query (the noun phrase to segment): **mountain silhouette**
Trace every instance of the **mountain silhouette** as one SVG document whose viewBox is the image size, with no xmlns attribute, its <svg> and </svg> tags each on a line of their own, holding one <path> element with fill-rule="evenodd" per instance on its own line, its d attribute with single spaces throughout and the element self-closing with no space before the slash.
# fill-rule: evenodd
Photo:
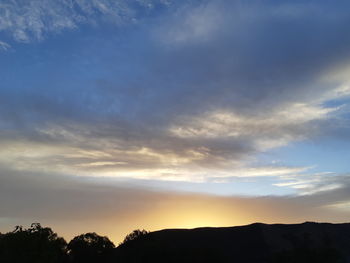
<svg viewBox="0 0 350 263">
<path fill-rule="evenodd" d="M 213 228 L 179 229 L 169 229 L 152 232 L 125 243 L 114 249 L 113 257 L 111 262 L 165 262 L 169 263 L 176 262 L 199 262 L 262 263 L 295 263 L 317 263 L 341 263 L 350 262 L 350 224 L 338 224 L 306 222 L 302 224 L 276 224 L 272 225 L 257 223 L 245 226 Z"/>
<path fill-rule="evenodd" d="M 101 236 L 94 232 L 87 233 L 76 236 L 68 243 L 60 237 L 49 227 L 43 227 L 38 223 L 33 223 L 30 228 L 26 229 L 18 225 L 13 231 L 0 235 L 0 263 L 137 263 L 257 263 L 350 263 L 350 224 L 336 224 L 307 222 L 302 224 L 275 224 L 271 225 L 259 223 L 243 226 L 232 227 L 184 229 L 168 229 L 152 232 L 148 232 L 144 230 L 135 230 L 126 236 L 122 243 L 117 247 L 105 236 Z"/>
</svg>

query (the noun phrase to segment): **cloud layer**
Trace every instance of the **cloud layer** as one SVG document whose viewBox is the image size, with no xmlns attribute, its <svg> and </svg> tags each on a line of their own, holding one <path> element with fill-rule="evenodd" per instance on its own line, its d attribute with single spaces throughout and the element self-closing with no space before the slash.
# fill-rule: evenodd
<svg viewBox="0 0 350 263">
<path fill-rule="evenodd" d="M 279 186 L 302 189 L 283 181 L 286 175 L 304 177 L 309 166 L 293 166 L 268 163 L 258 164 L 257 155 L 304 140 L 338 136 L 340 130 L 345 134 L 349 127 L 347 102 L 350 93 L 348 75 L 350 34 L 347 26 L 350 18 L 346 11 L 349 4 L 343 1 L 336 5 L 328 1 L 315 2 L 289 1 L 281 3 L 252 1 L 245 3 L 238 1 L 182 1 L 176 4 L 168 1 L 35 1 L 22 5 L 15 1 L 6 1 L 0 4 L 0 31 L 13 37 L 9 44 L 18 46 L 17 52 L 5 54 L 22 60 L 20 67 L 13 59 L 3 60 L 5 73 L 1 80 L 0 101 L 0 160 L 4 167 L 30 172 L 39 172 L 161 180 L 203 182 L 213 180 L 230 180 L 237 177 L 275 177 L 284 182 L 273 182 Z M 63 46 L 59 43 L 49 43 L 49 39 L 57 32 L 63 39 L 66 28 L 73 33 L 68 45 Z M 17 42 L 27 42 L 32 52 L 24 53 L 25 45 L 19 46 Z M 1 41 L 0 46 L 5 52 L 10 46 Z M 310 172 L 307 177 L 320 176 Z"/>
</svg>

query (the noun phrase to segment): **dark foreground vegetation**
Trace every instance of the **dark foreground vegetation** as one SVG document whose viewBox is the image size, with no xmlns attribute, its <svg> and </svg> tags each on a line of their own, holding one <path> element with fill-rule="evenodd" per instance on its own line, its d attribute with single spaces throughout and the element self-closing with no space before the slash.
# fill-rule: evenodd
<svg viewBox="0 0 350 263">
<path fill-rule="evenodd" d="M 26 230 L 19 226 L 11 232 L 0 235 L 0 263 L 86 263 L 95 262 L 99 263 L 150 262 L 154 263 L 161 262 L 171 263 L 194 262 L 267 263 L 344 263 L 350 262 L 350 224 L 342 224 L 314 223 L 308 222 L 303 224 L 287 225 L 278 224 L 268 225 L 259 223 L 238 227 L 217 228 L 171 229 L 151 232 L 136 230 L 129 234 L 117 248 L 108 238 L 94 233 L 88 233 L 77 236 L 68 243 L 49 228 L 36 223 Z"/>
</svg>

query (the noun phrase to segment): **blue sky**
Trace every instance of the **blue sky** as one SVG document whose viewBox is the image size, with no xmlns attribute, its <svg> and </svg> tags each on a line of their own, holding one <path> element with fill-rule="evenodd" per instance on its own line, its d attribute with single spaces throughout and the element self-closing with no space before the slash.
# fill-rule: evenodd
<svg viewBox="0 0 350 263">
<path fill-rule="evenodd" d="M 270 197 L 272 210 L 280 200 L 318 199 L 316 207 L 338 207 L 331 220 L 338 221 L 349 201 L 344 194 L 349 192 L 349 139 L 350 53 L 349 4 L 345 1 L 334 2 L 328 1 L 235 1 L 109 0 L 33 0 L 25 2 L 14 0 L 3 0 L 0 7 L 0 183 L 16 191 L 45 197 L 51 187 L 59 193 L 71 190 L 67 181 L 73 180 L 89 198 L 90 186 L 113 188 L 116 193 L 126 193 L 115 206 L 123 208 L 127 203 L 136 204 L 133 195 L 151 191 L 151 196 L 166 192 L 176 195 L 188 194 L 240 198 Z M 5 213 L 3 217 L 26 222 L 34 216 L 30 213 L 19 215 L 8 208 L 22 209 L 25 204 L 20 202 L 11 203 L 12 192 L 8 194 L 1 205 Z M 35 194 L 28 187 L 28 178 L 40 178 Z M 101 201 L 112 197 L 107 194 L 96 197 Z M 63 211 L 70 210 L 61 202 L 58 207 Z M 43 202 L 42 209 L 53 204 Z M 37 219 L 46 218 L 44 211 Z"/>
</svg>

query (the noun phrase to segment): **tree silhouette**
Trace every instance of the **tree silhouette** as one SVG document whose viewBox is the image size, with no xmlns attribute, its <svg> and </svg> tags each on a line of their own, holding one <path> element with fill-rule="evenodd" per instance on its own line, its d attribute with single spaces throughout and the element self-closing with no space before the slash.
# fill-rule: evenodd
<svg viewBox="0 0 350 263">
<path fill-rule="evenodd" d="M 121 244 L 124 244 L 128 242 L 136 239 L 142 236 L 144 236 L 148 234 L 149 232 L 143 229 L 144 230 L 140 230 L 138 229 L 136 230 L 135 230 L 130 233 L 126 236 Z"/>
<path fill-rule="evenodd" d="M 57 236 L 57 234 L 53 232 L 51 228 L 43 227 L 38 223 L 33 223 L 30 228 L 24 230 L 22 226 L 16 226 L 14 231 L 0 235 L 0 258 L 2 263 L 24 263 L 22 262 L 31 263 L 59 263 L 64 261 L 66 253 L 66 241 L 62 238 Z"/>
<path fill-rule="evenodd" d="M 70 262 L 78 263 L 97 262 L 104 262 L 108 257 L 112 250 L 115 246 L 107 237 L 101 236 L 93 232 L 94 233 L 88 233 L 77 236 L 70 241 L 68 245 L 68 251 Z"/>
</svg>

